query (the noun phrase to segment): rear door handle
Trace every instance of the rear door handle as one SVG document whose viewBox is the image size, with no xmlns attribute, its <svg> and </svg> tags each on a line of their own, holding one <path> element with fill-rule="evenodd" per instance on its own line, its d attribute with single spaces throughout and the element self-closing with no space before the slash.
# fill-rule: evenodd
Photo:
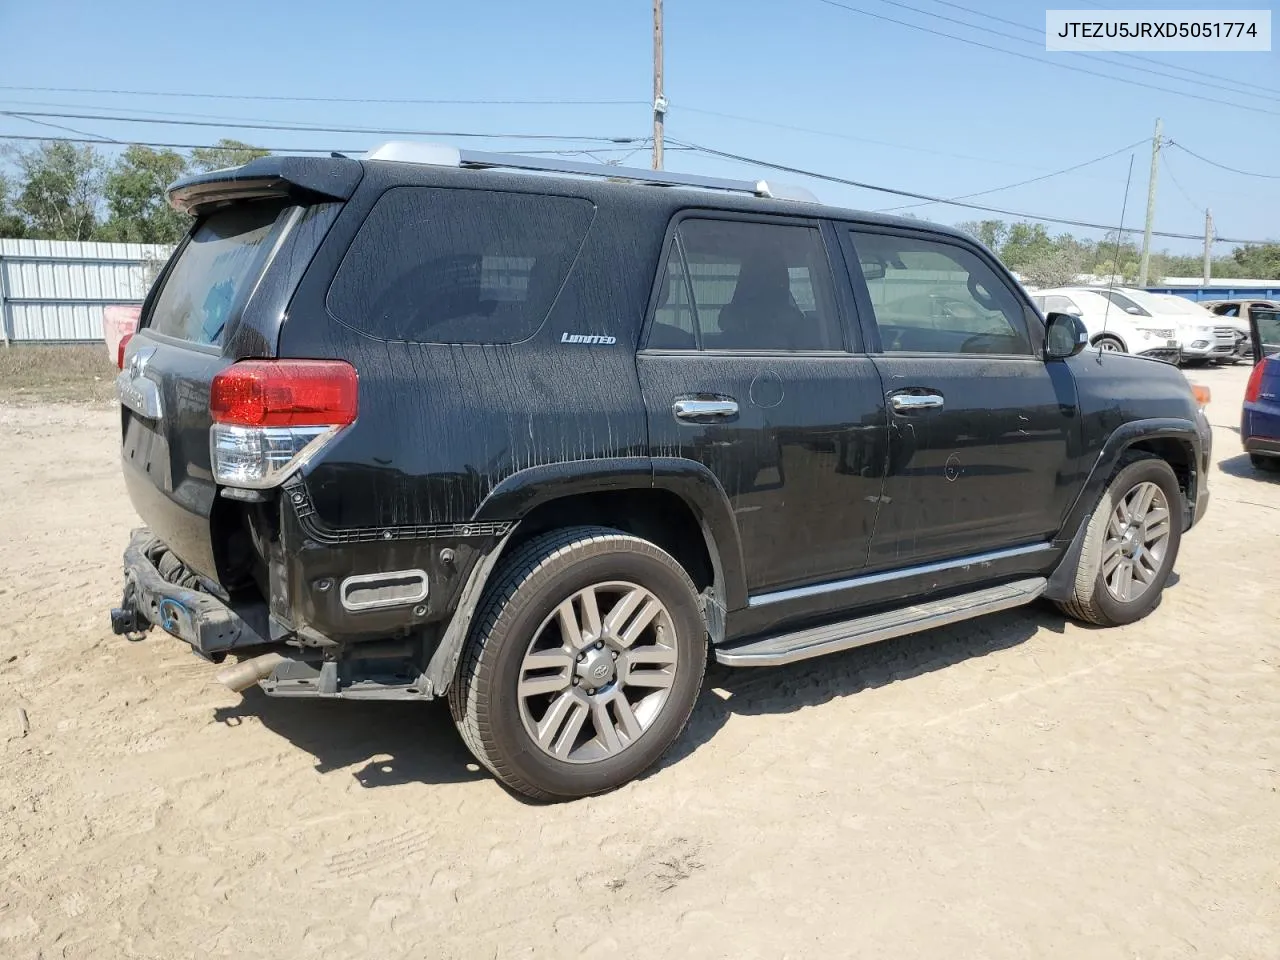
<svg viewBox="0 0 1280 960">
<path fill-rule="evenodd" d="M 891 396 L 890 401 L 894 411 L 898 413 L 908 414 L 921 411 L 944 408 L 944 399 L 941 394 L 933 393 L 899 393 Z"/>
<path fill-rule="evenodd" d="M 683 399 L 675 401 L 672 406 L 673 413 L 677 419 L 693 422 L 713 422 L 735 418 L 739 412 L 738 402 L 731 398 L 718 398 L 714 399 Z"/>
</svg>

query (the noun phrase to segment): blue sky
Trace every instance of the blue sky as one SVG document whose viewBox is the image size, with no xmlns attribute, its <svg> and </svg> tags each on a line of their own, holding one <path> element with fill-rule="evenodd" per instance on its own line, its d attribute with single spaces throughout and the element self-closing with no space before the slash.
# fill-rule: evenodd
<svg viewBox="0 0 1280 960">
<path fill-rule="evenodd" d="M 1044 6 L 1007 0 L 843 0 L 848 6 L 1030 55 L 1023 60 L 811 0 L 667 0 L 665 21 L 669 137 L 872 183 L 952 197 L 1046 174 L 1149 138 L 1156 116 L 1163 117 L 1166 135 L 1214 161 L 1280 177 L 1280 53 L 1151 55 L 1156 61 L 1120 61 L 1158 71 L 1197 70 L 1185 82 L 1043 50 L 1043 38 L 1014 24 L 1043 27 Z M 478 105 L 281 102 L 0 90 L 0 110 L 132 115 L 163 111 L 180 118 L 461 131 L 644 137 L 651 133 L 651 9 L 649 0 L 336 3 L 331 0 L 162 4 L 122 0 L 110 2 L 0 2 L 0 85 L 361 98 L 612 100 L 623 104 Z M 1203 207 L 1211 206 L 1221 235 L 1280 239 L 1280 180 L 1237 176 L 1170 148 L 1161 176 L 1156 228 L 1197 233 L 1203 226 Z M 1140 225 L 1150 160 L 1149 142 L 1074 173 L 979 198 L 996 206 L 1107 223 L 1118 222 L 1130 152 L 1136 157 L 1126 225 Z M 274 147 L 365 148 L 388 137 L 359 133 L 273 132 L 227 126 L 192 127 L 80 119 L 50 119 L 78 130 L 118 138 L 200 144 L 228 135 Z M 826 202 L 879 210 L 907 201 L 839 185 L 805 183 Z M 671 152 L 668 169 L 750 177 L 751 168 L 691 153 Z M 1064 63 L 1255 108 L 1239 109 L 1061 69 Z M 586 146 L 576 141 L 534 141 L 466 140 L 475 147 L 506 150 Z M 923 206 L 912 212 L 947 223 L 983 215 L 950 207 Z M 0 134 L 61 134 L 14 117 L 0 116 Z M 937 18 L 951 17 L 1034 42 L 993 35 Z M 1272 88 L 1272 94 L 1239 92 L 1236 82 Z M 1191 252 L 1196 243 L 1162 240 L 1156 245 Z M 1011 22 L 1003 23 L 958 10 L 955 3 Z M 629 162 L 648 165 L 644 149 Z"/>
</svg>

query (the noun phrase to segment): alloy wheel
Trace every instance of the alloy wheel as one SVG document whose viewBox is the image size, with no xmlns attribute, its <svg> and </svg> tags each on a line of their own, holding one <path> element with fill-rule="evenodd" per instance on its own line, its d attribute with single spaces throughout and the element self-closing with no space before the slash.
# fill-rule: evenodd
<svg viewBox="0 0 1280 960">
<path fill-rule="evenodd" d="M 592 763 L 615 756 L 633 744 L 656 721 L 667 701 L 675 678 L 679 642 L 668 608 L 649 590 L 631 582 L 609 581 L 589 586 L 562 600 L 537 628 L 522 661 L 517 689 L 521 720 L 528 735 L 546 755 L 571 763 Z"/>
</svg>

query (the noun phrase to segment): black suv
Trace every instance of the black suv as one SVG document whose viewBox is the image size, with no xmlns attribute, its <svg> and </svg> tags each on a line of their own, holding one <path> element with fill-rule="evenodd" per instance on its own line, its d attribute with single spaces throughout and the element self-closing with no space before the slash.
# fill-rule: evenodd
<svg viewBox="0 0 1280 960">
<path fill-rule="evenodd" d="M 1099 625 L 1132 622 L 1155 607 L 1176 558 L 1181 534 L 1204 513 L 1211 433 L 1192 388 L 1173 365 L 1090 349 L 1078 318 L 1039 314 L 1012 276 L 978 242 L 946 228 L 783 198 L 769 185 L 394 143 L 357 159 L 272 157 L 175 183 L 170 201 L 197 218 L 146 300 L 139 329 L 121 350 L 122 461 L 129 494 L 144 523 L 125 552 L 125 590 L 112 627 L 127 635 L 158 625 L 216 663 L 235 653 L 219 679 L 237 691 L 257 683 L 268 696 L 421 700 L 446 696 L 467 746 L 505 785 L 535 798 L 563 799 L 614 788 L 652 766 L 687 723 L 710 656 L 737 668 L 782 664 L 1049 598 L 1070 615 Z"/>
</svg>

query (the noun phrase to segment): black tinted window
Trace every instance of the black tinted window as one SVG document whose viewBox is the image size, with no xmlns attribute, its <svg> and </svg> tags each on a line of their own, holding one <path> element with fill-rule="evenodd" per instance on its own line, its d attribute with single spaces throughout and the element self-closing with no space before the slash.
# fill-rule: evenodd
<svg viewBox="0 0 1280 960">
<path fill-rule="evenodd" d="M 341 320 L 379 339 L 445 343 L 510 343 L 527 339 L 541 327 L 577 255 L 595 210 L 591 202 L 575 198 L 457 189 L 402 187 L 389 190 L 380 198 L 357 235 L 336 274 L 328 296 L 329 309 Z"/>
<path fill-rule="evenodd" d="M 263 201 L 233 205 L 206 218 L 198 225 L 170 271 L 154 304 L 147 326 L 158 333 L 202 344 L 220 344 L 231 313 L 256 280 L 267 246 L 266 241 L 284 205 L 279 202 Z"/>
<path fill-rule="evenodd" d="M 866 281 L 885 352 L 1027 354 L 1031 352 L 1023 305 L 989 265 L 967 247 L 912 237 L 854 232 L 853 239 L 862 273 Z"/>
<path fill-rule="evenodd" d="M 762 223 L 690 219 L 681 223 L 677 233 L 688 268 L 687 279 L 674 247 L 666 267 L 649 347 L 692 347 L 695 329 L 704 349 L 788 351 L 843 349 L 834 302 L 832 280 L 820 232 L 815 227 Z"/>
</svg>

